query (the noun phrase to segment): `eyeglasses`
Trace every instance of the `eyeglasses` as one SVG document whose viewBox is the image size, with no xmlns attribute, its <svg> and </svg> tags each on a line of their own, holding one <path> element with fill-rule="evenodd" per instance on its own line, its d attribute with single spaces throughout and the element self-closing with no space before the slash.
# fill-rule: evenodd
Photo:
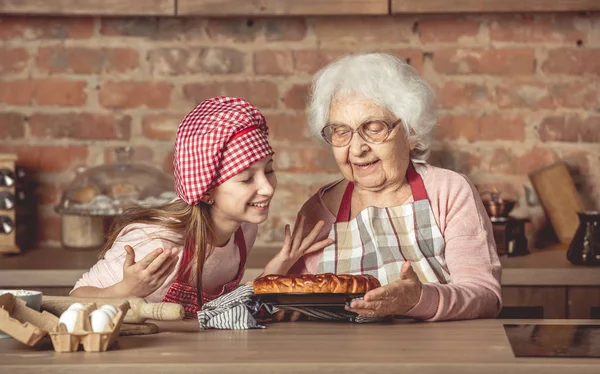
<svg viewBox="0 0 600 374">
<path fill-rule="evenodd" d="M 350 143 L 354 133 L 358 133 L 361 138 L 367 142 L 373 144 L 381 144 L 386 140 L 391 132 L 401 121 L 400 119 L 390 124 L 382 120 L 371 121 L 363 123 L 354 131 L 349 125 L 329 124 L 324 127 L 321 132 L 322 137 L 330 144 L 335 147 L 342 147 L 346 146 Z"/>
</svg>

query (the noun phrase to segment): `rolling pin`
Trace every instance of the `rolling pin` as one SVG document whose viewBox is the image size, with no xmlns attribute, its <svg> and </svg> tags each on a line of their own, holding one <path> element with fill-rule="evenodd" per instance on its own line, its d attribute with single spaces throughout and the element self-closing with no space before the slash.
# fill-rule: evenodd
<svg viewBox="0 0 600 374">
<path fill-rule="evenodd" d="M 72 303 L 80 303 L 84 304 L 91 303 L 96 303 L 98 307 L 105 304 L 109 304 L 116 306 L 126 301 L 130 303 L 130 308 L 124 318 L 123 323 L 144 323 L 146 319 L 167 321 L 182 320 L 184 316 L 184 310 L 182 305 L 174 303 L 148 303 L 145 299 L 136 297 L 120 298 L 85 298 L 65 296 L 50 296 L 42 295 L 41 311 L 45 310 L 59 317 Z"/>
</svg>

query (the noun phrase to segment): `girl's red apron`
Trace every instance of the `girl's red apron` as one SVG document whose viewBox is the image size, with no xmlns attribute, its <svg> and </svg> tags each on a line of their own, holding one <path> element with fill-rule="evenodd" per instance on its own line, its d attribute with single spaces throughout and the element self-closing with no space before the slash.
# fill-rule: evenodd
<svg viewBox="0 0 600 374">
<path fill-rule="evenodd" d="M 369 207 L 361 211 L 354 219 L 350 219 L 350 212 L 353 184 L 349 182 L 342 199 L 336 221 L 330 231 L 329 237 L 335 242 L 324 249 L 317 268 L 317 273 L 326 273 L 369 274 L 377 278 L 383 285 L 396 281 L 400 276 L 402 263 L 410 261 L 421 282 L 450 283 L 450 277 L 444 255 L 445 242 L 435 220 L 422 179 L 410 162 L 407 172 L 407 178 L 415 202 L 393 207 L 383 208 Z"/>
<path fill-rule="evenodd" d="M 162 301 L 167 302 L 175 303 L 183 305 L 185 312 L 185 318 L 190 318 L 195 319 L 199 310 L 197 299 L 197 287 L 189 284 L 177 278 L 170 287 Z M 239 249 L 240 257 L 240 262 L 238 272 L 235 279 L 223 285 L 220 293 L 216 295 L 212 295 L 208 294 L 203 291 L 201 292 L 203 304 L 232 291 L 237 288 L 244 274 L 247 254 L 246 245 L 241 227 L 235 234 L 235 243 Z"/>
</svg>

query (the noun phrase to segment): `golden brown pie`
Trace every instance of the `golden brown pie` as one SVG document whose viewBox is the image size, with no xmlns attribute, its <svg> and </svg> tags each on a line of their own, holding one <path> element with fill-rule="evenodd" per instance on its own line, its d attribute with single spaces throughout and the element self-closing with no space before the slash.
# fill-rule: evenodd
<svg viewBox="0 0 600 374">
<path fill-rule="evenodd" d="M 325 274 L 282 275 L 269 275 L 258 278 L 253 282 L 254 294 L 288 293 L 346 293 L 353 294 L 364 293 L 381 286 L 379 281 L 373 276 L 366 274 L 357 275 L 325 273 Z"/>
</svg>

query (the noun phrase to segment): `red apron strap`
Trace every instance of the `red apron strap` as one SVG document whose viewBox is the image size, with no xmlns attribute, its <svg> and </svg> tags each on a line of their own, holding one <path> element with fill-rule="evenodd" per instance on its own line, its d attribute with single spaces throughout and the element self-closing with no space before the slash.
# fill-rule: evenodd
<svg viewBox="0 0 600 374">
<path fill-rule="evenodd" d="M 336 223 L 341 222 L 346 222 L 350 221 L 351 206 L 351 202 L 352 194 L 354 186 L 352 182 L 348 182 L 347 186 L 341 201 L 336 220 Z"/>
<path fill-rule="evenodd" d="M 239 281 L 243 276 L 245 268 L 247 257 L 247 251 L 246 244 L 242 228 L 240 227 L 235 234 L 235 238 L 240 254 L 240 262 L 238 270 L 238 275 L 237 279 Z"/>
<path fill-rule="evenodd" d="M 408 166 L 407 174 L 407 178 L 410 186 L 414 201 L 424 200 L 428 200 L 427 193 L 421 176 L 416 171 L 411 160 Z"/>
</svg>

